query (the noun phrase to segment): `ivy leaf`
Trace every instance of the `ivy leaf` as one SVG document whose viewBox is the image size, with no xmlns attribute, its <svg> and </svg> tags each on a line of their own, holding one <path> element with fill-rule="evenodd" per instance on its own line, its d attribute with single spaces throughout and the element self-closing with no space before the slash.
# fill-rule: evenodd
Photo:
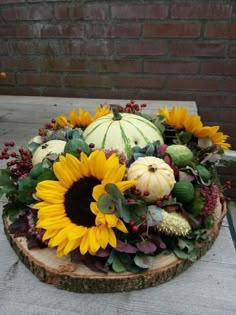
<svg viewBox="0 0 236 315">
<path fill-rule="evenodd" d="M 180 249 L 185 251 L 186 252 L 191 252 L 195 247 L 193 243 L 191 241 L 180 238 L 178 238 L 178 246 Z"/>
<path fill-rule="evenodd" d="M 52 169 L 46 168 L 42 168 L 42 173 L 38 178 L 37 182 L 40 182 L 46 180 L 55 180 L 57 179 Z"/>
<path fill-rule="evenodd" d="M 161 223 L 163 218 L 162 213 L 160 208 L 154 205 L 149 205 L 147 209 L 147 224 L 150 228 L 151 227 L 155 226 Z"/>
<path fill-rule="evenodd" d="M 37 180 L 33 179 L 29 176 L 23 179 L 18 182 L 19 192 L 19 201 L 28 204 L 32 203 L 34 200 L 32 196 L 32 194 L 35 190 L 37 184 Z"/>
<path fill-rule="evenodd" d="M 0 187 L 11 186 L 13 183 L 11 179 L 9 170 L 5 169 L 7 170 L 0 170 Z"/>
<path fill-rule="evenodd" d="M 141 242 L 136 244 L 136 245 L 139 250 L 140 251 L 144 253 L 145 254 L 149 254 L 153 253 L 157 250 L 157 246 L 153 243 L 149 241 L 143 241 Z"/>
<path fill-rule="evenodd" d="M 193 262 L 195 262 L 196 261 L 198 256 L 197 254 L 197 250 L 196 248 L 189 253 L 187 253 L 182 250 L 178 248 L 177 248 L 173 250 L 174 254 L 180 259 L 185 260 L 189 260 Z"/>
<path fill-rule="evenodd" d="M 103 194 L 99 199 L 97 203 L 97 205 L 100 211 L 105 214 L 113 214 L 116 210 L 115 204 L 113 198 L 108 194 Z"/>
<path fill-rule="evenodd" d="M 155 258 L 154 257 L 149 255 L 137 254 L 134 259 L 135 264 L 139 267 L 141 268 L 145 268 L 146 269 L 152 267 Z"/>
</svg>

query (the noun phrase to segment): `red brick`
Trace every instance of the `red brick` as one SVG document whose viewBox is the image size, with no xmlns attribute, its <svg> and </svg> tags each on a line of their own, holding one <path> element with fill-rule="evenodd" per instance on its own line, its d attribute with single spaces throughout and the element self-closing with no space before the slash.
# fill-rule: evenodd
<svg viewBox="0 0 236 315">
<path fill-rule="evenodd" d="M 22 73 L 16 75 L 17 84 L 20 85 L 31 85 L 48 86 L 46 85 L 53 86 L 61 86 L 61 77 L 60 75 L 50 74 L 36 74 Z"/>
<path fill-rule="evenodd" d="M 211 122 L 218 121 L 218 110 L 215 110 L 217 109 L 210 107 L 212 108 L 204 108 L 206 107 L 199 109 L 199 115 L 200 115 L 203 122 Z"/>
<path fill-rule="evenodd" d="M 199 37 L 200 33 L 200 24 L 194 23 L 166 23 L 162 24 L 146 23 L 143 27 L 143 37 L 170 37 L 195 38 Z"/>
<path fill-rule="evenodd" d="M 220 112 L 220 120 L 224 122 L 235 123 L 236 121 L 236 109 L 226 110 L 224 108 L 224 110 Z"/>
<path fill-rule="evenodd" d="M 63 97 L 86 98 L 91 97 L 90 91 L 86 89 L 80 90 L 77 88 L 61 88 L 47 87 L 43 87 L 42 89 L 41 96 L 52 96 Z"/>
<path fill-rule="evenodd" d="M 168 5 L 160 4 L 151 5 L 151 4 L 136 5 L 130 4 L 126 4 L 124 5 L 112 5 L 111 8 L 111 15 L 112 19 L 129 19 L 127 20 L 134 19 L 162 19 L 167 18 L 168 14 Z"/>
<path fill-rule="evenodd" d="M 2 55 L 6 55 L 8 52 L 8 42 L 6 41 L 1 40 L 0 43 L 0 54 Z"/>
<path fill-rule="evenodd" d="M 230 136 L 235 136 L 236 132 L 236 126 L 235 122 L 234 124 L 226 123 L 228 124 L 221 124 L 221 131 L 225 134 L 226 134 Z M 234 114 L 235 119 L 236 118 L 236 114 Z"/>
<path fill-rule="evenodd" d="M 176 56 L 199 56 L 218 57 L 222 57 L 226 56 L 227 50 L 227 45 L 223 43 L 219 43 L 199 42 L 179 42 L 175 43 L 170 44 L 170 54 Z"/>
<path fill-rule="evenodd" d="M 18 20 L 18 21 L 25 20 L 48 20 L 53 18 L 52 12 L 52 8 L 48 6 L 47 7 L 42 5 L 37 5 L 33 6 L 26 7 L 26 6 L 21 7 L 3 8 L 1 11 L 2 18 L 7 21 L 11 21 Z"/>
<path fill-rule="evenodd" d="M 169 100 L 174 101 L 172 100 L 179 101 L 194 101 L 194 97 L 192 93 L 188 92 L 181 91 L 177 92 L 176 91 L 172 92 L 173 91 L 159 90 L 158 91 L 152 90 L 145 90 L 139 93 L 139 99 L 152 100 Z"/>
<path fill-rule="evenodd" d="M 6 78 L 1 78 L 0 76 L 0 85 L 14 85 L 16 84 L 15 75 L 12 73 L 10 73 L 6 72 Z"/>
<path fill-rule="evenodd" d="M 223 4 L 206 3 L 202 2 L 194 3 L 191 0 L 191 3 L 177 3 L 172 5 L 170 15 L 171 13 L 171 18 L 190 19 L 228 19 L 231 17 L 232 13 L 232 5 L 228 4 Z"/>
<path fill-rule="evenodd" d="M 0 85 L 0 94 L 3 95 L 10 95 L 27 96 L 40 96 L 41 94 L 40 92 L 40 88 L 21 87 L 18 87 L 14 86 L 14 88 L 10 87 L 3 86 L 1 87 Z"/>
<path fill-rule="evenodd" d="M 159 89 L 163 88 L 164 84 L 164 79 L 160 78 L 152 77 L 153 78 L 147 77 L 140 77 L 134 76 L 136 77 L 126 76 L 119 76 L 117 77 L 113 77 L 112 80 L 112 86 L 122 88 L 130 88 L 155 89 Z"/>
<path fill-rule="evenodd" d="M 1 25 L 0 28 L 0 38 L 27 38 L 31 37 L 30 32 L 30 31 L 27 25 Z"/>
<path fill-rule="evenodd" d="M 91 23 L 86 26 L 86 32 L 88 37 L 92 37 L 115 38 L 136 38 L 140 36 L 141 32 L 141 25 L 139 24 L 93 24 Z"/>
<path fill-rule="evenodd" d="M 114 59 L 112 60 L 89 60 L 88 62 L 88 66 L 90 70 L 90 71 L 97 72 L 117 72 L 121 73 L 124 72 L 129 73 L 140 72 L 141 70 L 141 62 L 137 60 L 127 60 L 129 59 L 122 60 L 118 60 Z"/>
<path fill-rule="evenodd" d="M 102 3 L 103 4 L 99 4 L 93 5 L 94 4 L 89 5 L 85 5 L 67 6 L 63 5 L 55 7 L 55 16 L 57 20 L 63 19 L 67 19 L 71 20 L 75 19 L 84 20 L 104 20 L 107 18 L 108 14 L 108 10 L 107 6 Z"/>
<path fill-rule="evenodd" d="M 235 75 L 236 73 L 236 62 L 230 61 L 232 62 L 223 61 L 209 61 L 203 62 L 201 63 L 200 72 L 204 74 L 218 74 L 231 75 Z"/>
<path fill-rule="evenodd" d="M 71 38 L 69 37 L 75 38 L 79 38 L 83 37 L 83 29 L 82 25 L 63 24 L 59 24 L 55 25 L 50 24 L 48 25 L 43 25 L 43 26 L 40 33 L 42 38 L 58 38 L 56 37 L 63 38 Z"/>
<path fill-rule="evenodd" d="M 196 101 L 198 105 L 203 106 L 213 106 L 219 108 L 225 107 L 226 106 L 235 107 L 236 101 L 236 95 L 232 95 L 228 94 L 228 95 L 223 94 L 219 94 L 213 93 L 215 94 L 196 95 Z"/>
<path fill-rule="evenodd" d="M 223 90 L 225 91 L 236 92 L 236 79 L 224 79 L 223 82 Z M 235 121 L 236 123 L 236 118 Z"/>
<path fill-rule="evenodd" d="M 94 56 L 101 55 L 111 55 L 111 47 L 110 42 L 106 41 L 92 40 L 84 42 L 84 41 L 75 40 L 71 41 L 64 41 L 63 46 L 63 48 L 64 54 L 69 55 L 73 54 L 78 55 L 96 55 Z"/>
<path fill-rule="evenodd" d="M 185 77 L 186 78 L 181 78 L 175 77 L 177 78 L 168 78 L 167 85 L 166 87 L 169 89 L 178 90 L 198 90 L 215 91 L 219 90 L 220 80 L 214 79 L 195 78 L 191 78 Z"/>
<path fill-rule="evenodd" d="M 74 71 L 87 71 L 88 69 L 88 65 L 86 60 L 78 60 L 78 58 L 70 58 L 60 57 L 58 58 L 54 56 L 52 57 L 48 56 L 50 57 L 46 58 L 44 57 L 42 61 L 40 63 L 40 70 L 44 72 L 44 71 L 48 72 L 69 71 L 69 72 Z"/>
<path fill-rule="evenodd" d="M 136 56 L 141 55 L 155 55 L 153 56 L 159 55 L 163 55 L 167 54 L 167 43 L 161 42 L 143 42 L 140 41 L 136 42 L 116 42 L 115 45 L 114 53 L 118 55 L 132 55 Z"/>
<path fill-rule="evenodd" d="M 84 87 L 107 88 L 111 88 L 111 81 L 109 77 L 107 76 L 94 75 L 96 74 L 92 75 L 68 75 L 63 78 L 64 87 L 65 86 L 69 86 L 76 87 L 74 86 Z"/>
<path fill-rule="evenodd" d="M 204 37 L 208 38 L 225 39 L 236 39 L 236 23 L 225 23 L 221 24 L 217 23 L 207 23 L 205 27 Z"/>
<path fill-rule="evenodd" d="M 1 0 L 1 4 L 12 4 L 25 3 L 28 1 L 26 0 Z"/>
<path fill-rule="evenodd" d="M 12 44 L 12 48 L 11 48 L 14 52 L 15 54 L 28 55 L 39 55 L 37 54 L 44 55 L 56 55 L 60 53 L 61 51 L 60 47 L 58 42 L 52 40 L 50 41 L 36 41 L 38 42 L 32 41 L 21 41 L 13 42 Z"/>
<path fill-rule="evenodd" d="M 198 64 L 197 62 L 187 61 L 178 60 L 178 61 L 169 60 L 161 61 L 152 60 L 150 61 L 144 61 L 144 72 L 151 73 L 158 73 L 169 74 L 167 73 L 175 74 L 173 73 L 182 74 L 192 74 L 197 73 L 198 69 Z"/>
<path fill-rule="evenodd" d="M 236 45 L 232 45 L 230 48 L 230 56 L 232 57 L 236 57 Z"/>
<path fill-rule="evenodd" d="M 37 71 L 39 68 L 40 61 L 39 59 L 34 57 L 32 60 L 32 58 L 16 57 L 2 57 L 0 60 L 3 68 L 7 70 L 32 70 Z"/>
</svg>

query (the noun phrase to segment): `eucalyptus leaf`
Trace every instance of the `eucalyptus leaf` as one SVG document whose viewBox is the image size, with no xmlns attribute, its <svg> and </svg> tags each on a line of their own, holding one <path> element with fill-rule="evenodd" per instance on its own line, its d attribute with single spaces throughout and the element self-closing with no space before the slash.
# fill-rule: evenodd
<svg viewBox="0 0 236 315">
<path fill-rule="evenodd" d="M 148 269 L 148 268 L 152 267 L 155 258 L 154 257 L 149 255 L 137 254 L 134 259 L 135 264 L 139 267 L 142 268 Z"/>
<path fill-rule="evenodd" d="M 99 199 L 97 203 L 98 208 L 102 213 L 107 214 L 111 214 L 115 212 L 116 210 L 115 204 L 113 198 L 108 194 L 103 194 Z"/>
<path fill-rule="evenodd" d="M 112 269 L 116 272 L 118 273 L 123 272 L 127 270 L 126 264 L 128 264 L 130 260 L 130 257 L 126 254 L 119 253 L 121 254 L 116 254 L 113 261 L 112 265 Z"/>
<path fill-rule="evenodd" d="M 184 260 L 188 260 L 194 262 L 196 261 L 198 256 L 197 249 L 192 250 L 190 253 L 187 253 L 182 250 L 178 248 L 177 248 L 173 250 L 174 254 L 180 259 Z"/>
<path fill-rule="evenodd" d="M 145 254 L 150 254 L 154 253 L 157 249 L 157 247 L 153 242 L 147 241 L 143 241 L 138 243 L 137 242 L 136 247 L 137 247 L 139 251 L 143 252 Z"/>
<path fill-rule="evenodd" d="M 128 253 L 133 254 L 137 252 L 137 248 L 134 246 L 128 243 L 125 243 L 119 240 L 117 240 L 117 245 L 115 249 L 116 251 L 124 253 Z"/>
<path fill-rule="evenodd" d="M 121 199 L 122 202 L 126 202 L 126 201 L 123 195 L 120 191 L 115 184 L 109 183 L 110 184 L 106 184 L 105 187 L 106 192 L 114 199 Z"/>
<path fill-rule="evenodd" d="M 162 213 L 160 208 L 154 205 L 149 205 L 147 211 L 147 224 L 150 228 L 151 227 L 155 226 L 161 223 L 163 219 Z"/>
</svg>

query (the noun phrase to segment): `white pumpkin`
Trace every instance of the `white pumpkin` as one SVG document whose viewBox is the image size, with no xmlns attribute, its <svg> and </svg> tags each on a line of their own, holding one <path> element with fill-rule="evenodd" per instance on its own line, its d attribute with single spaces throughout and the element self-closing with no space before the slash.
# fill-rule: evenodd
<svg viewBox="0 0 236 315">
<path fill-rule="evenodd" d="M 109 114 L 104 116 L 97 119 L 88 126 L 83 133 L 84 139 L 87 144 L 94 143 L 96 148 L 113 149 L 117 149 L 120 153 L 123 152 L 130 158 L 132 154 L 132 147 L 137 146 L 143 147 L 148 144 L 158 140 L 163 144 L 163 139 L 161 134 L 159 130 L 153 123 L 142 117 L 138 115 L 127 113 Z"/>
<path fill-rule="evenodd" d="M 143 199 L 148 203 L 153 203 L 162 198 L 166 195 L 169 195 L 175 184 L 175 179 L 173 169 L 162 159 L 151 156 L 147 156 L 145 157 L 141 157 L 131 164 L 128 170 L 127 175 L 129 181 L 133 179 L 137 180 L 136 188 L 141 191 Z"/>
<path fill-rule="evenodd" d="M 32 158 L 32 162 L 33 166 L 37 164 L 38 163 L 42 162 L 45 157 L 49 154 L 58 154 L 62 153 L 67 142 L 62 140 L 51 140 L 45 143 L 44 143 L 38 147 L 34 153 Z"/>
</svg>

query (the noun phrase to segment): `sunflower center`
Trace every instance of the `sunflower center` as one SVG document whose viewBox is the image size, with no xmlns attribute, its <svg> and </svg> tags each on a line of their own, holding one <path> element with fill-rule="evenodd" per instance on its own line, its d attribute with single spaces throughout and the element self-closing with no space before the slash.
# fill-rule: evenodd
<svg viewBox="0 0 236 315">
<path fill-rule="evenodd" d="M 65 195 L 65 199 L 64 204 L 67 215 L 74 224 L 81 225 L 88 227 L 95 226 L 95 220 L 96 216 L 91 212 L 90 207 L 90 202 L 95 201 L 92 196 L 93 187 L 101 183 L 97 178 L 93 177 L 85 177 L 74 183 L 68 190 Z"/>
</svg>

